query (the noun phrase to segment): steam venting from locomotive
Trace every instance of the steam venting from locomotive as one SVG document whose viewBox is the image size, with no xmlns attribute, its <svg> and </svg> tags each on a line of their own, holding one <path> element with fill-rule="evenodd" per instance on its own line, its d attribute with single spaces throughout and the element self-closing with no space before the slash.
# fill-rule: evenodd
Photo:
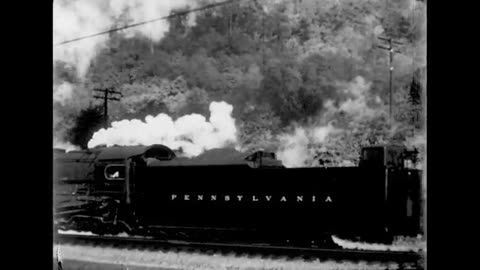
<svg viewBox="0 0 480 270">
<path fill-rule="evenodd" d="M 311 166 L 311 162 L 315 154 L 315 150 L 313 146 L 317 145 L 328 146 L 329 142 L 328 140 L 331 136 L 347 132 L 344 128 L 335 127 L 335 120 L 336 115 L 341 114 L 351 116 L 353 121 L 352 123 L 373 118 L 385 112 L 385 108 L 382 107 L 380 97 L 370 93 L 371 82 L 366 81 L 362 76 L 358 76 L 348 83 L 337 83 L 341 93 L 348 97 L 342 102 L 336 104 L 331 100 L 327 100 L 323 103 L 326 110 L 320 119 L 316 119 L 309 125 L 291 125 L 294 127 L 291 132 L 278 135 L 279 147 L 276 154 L 286 167 L 298 167 Z M 353 166 L 354 164 L 348 161 L 344 161 L 340 166 Z"/>
<path fill-rule="evenodd" d="M 155 116 L 148 115 L 143 122 L 137 119 L 129 120 L 124 120 L 112 123 L 110 128 L 106 129 L 101 129 L 93 135 L 88 144 L 89 148 L 104 144 L 108 146 L 115 145 L 127 146 L 128 145 L 140 145 L 163 144 L 174 150 L 181 150 L 182 154 L 188 157 L 196 156 L 209 149 L 224 147 L 228 145 L 235 145 L 237 141 L 237 129 L 235 125 L 235 120 L 231 115 L 233 106 L 224 102 L 212 102 L 209 107 L 210 111 L 210 117 L 207 122 L 205 117 L 199 114 L 194 114 L 186 115 L 174 120 L 166 114 L 162 113 Z"/>
<path fill-rule="evenodd" d="M 97 130 L 87 146 L 94 147 L 102 144 L 111 145 L 163 144 L 175 150 L 182 150 L 186 156 L 195 156 L 206 150 L 226 146 L 230 144 L 241 147 L 237 139 L 238 129 L 232 116 L 233 106 L 223 102 L 211 102 L 210 107 L 210 117 L 194 114 L 186 115 L 175 120 L 169 115 L 162 113 L 155 116 L 153 112 L 144 119 L 123 120 L 112 123 L 110 128 Z M 292 122 L 279 134 L 275 134 L 270 140 L 275 146 L 277 157 L 288 167 L 312 166 L 311 162 L 314 158 L 316 148 L 327 148 L 331 145 L 330 139 L 338 134 L 345 134 L 355 129 L 357 123 L 373 118 L 388 111 L 381 99 L 370 91 L 372 78 L 358 76 L 348 81 L 339 81 L 335 86 L 335 97 L 324 101 L 321 113 L 299 124 Z M 53 32 L 54 44 L 120 27 L 169 15 L 174 10 L 180 8 L 197 8 L 201 1 L 189 0 L 57 0 L 53 4 L 54 17 Z M 101 35 L 53 47 L 54 61 L 60 60 L 76 71 L 79 80 L 53 82 L 53 100 L 69 110 L 54 110 L 54 122 L 62 123 L 62 126 L 72 126 L 72 113 L 66 114 L 65 111 L 73 111 L 77 113 L 92 101 L 91 86 L 82 84 L 89 67 L 99 51 L 108 46 L 110 35 Z M 156 42 L 160 41 L 169 29 L 168 20 L 160 20 L 152 23 L 120 31 L 126 38 L 140 35 Z M 350 27 L 338 34 L 338 44 L 331 45 L 326 51 L 345 52 L 353 48 L 365 48 L 365 39 L 353 34 Z M 411 67 L 410 58 L 397 54 L 395 60 L 395 72 L 399 77 Z M 59 139 L 66 128 L 54 132 L 54 146 L 66 149 L 78 149 L 78 147 Z M 366 18 L 377 36 L 383 33 L 382 24 L 374 25 L 372 15 Z M 409 141 L 412 145 L 425 145 L 425 135 L 419 135 Z M 337 124 L 334 120 L 339 114 L 350 116 L 348 124 Z M 421 50 L 415 57 L 417 65 L 425 65 L 425 53 Z M 187 16 L 190 25 L 195 24 L 195 11 Z M 358 52 L 353 56 L 362 58 Z M 415 1 L 409 1 L 410 6 Z M 157 98 L 152 95 L 151 99 Z"/>
<path fill-rule="evenodd" d="M 90 35 L 109 30 L 104 27 L 119 28 L 128 24 L 141 22 L 169 15 L 172 10 L 178 8 L 183 8 L 187 6 L 195 7 L 197 1 L 189 0 L 108 0 L 104 1 L 90 0 L 79 0 L 67 1 L 55 0 L 53 4 L 54 25 L 53 34 L 55 44 L 81 37 Z M 100 49 L 104 47 L 109 38 L 109 35 L 100 35 L 95 37 L 86 39 L 70 44 L 66 44 L 54 47 L 54 60 L 61 60 L 74 65 L 80 78 L 84 77 L 92 60 Z M 168 22 L 165 20 L 160 20 L 154 23 L 146 24 L 138 27 L 127 29 L 123 31 L 126 36 L 131 37 L 137 34 L 145 36 L 155 42 L 160 40 L 168 29 Z M 193 15 L 189 17 L 189 23 L 193 24 L 194 20 Z"/>
<path fill-rule="evenodd" d="M 320 127 L 296 127 L 293 134 L 281 134 L 279 137 L 280 145 L 277 156 L 286 167 L 303 167 L 312 155 L 310 144 L 315 143 L 323 143 L 329 134 L 336 131 L 334 127 L 330 125 Z"/>
<path fill-rule="evenodd" d="M 75 150 L 80 150 L 80 147 L 74 145 L 68 142 L 59 141 L 58 139 L 54 139 L 54 140 L 53 144 L 54 148 L 63 149 L 67 152 Z"/>
<path fill-rule="evenodd" d="M 87 106 L 90 95 L 79 85 L 84 79 L 90 64 L 100 50 L 107 47 L 106 42 L 110 39 L 110 35 L 101 35 L 58 46 L 59 43 L 121 27 L 132 23 L 136 23 L 167 16 L 175 9 L 188 7 L 193 8 L 197 7 L 197 1 L 193 0 L 108 0 L 104 1 L 88 0 L 54 0 L 53 5 L 53 58 L 54 62 L 61 61 L 70 69 L 76 72 L 79 82 L 54 82 L 53 89 L 53 100 L 64 106 L 82 108 Z M 153 42 L 157 42 L 163 37 L 169 26 L 167 20 L 159 20 L 154 23 L 142 25 L 137 27 L 126 29 L 120 32 L 128 38 L 139 35 L 149 38 Z M 55 133 L 53 143 L 55 148 L 75 149 L 79 148 L 65 141 L 60 134 Z M 54 122 L 61 122 L 68 126 L 70 122 L 64 114 L 54 111 Z M 189 25 L 195 25 L 195 13 L 187 15 Z"/>
</svg>

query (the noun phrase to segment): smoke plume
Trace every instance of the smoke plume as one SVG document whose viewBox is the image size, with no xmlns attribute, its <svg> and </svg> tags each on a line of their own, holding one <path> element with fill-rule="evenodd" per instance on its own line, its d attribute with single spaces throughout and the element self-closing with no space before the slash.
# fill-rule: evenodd
<svg viewBox="0 0 480 270">
<path fill-rule="evenodd" d="M 108 146 L 117 145 L 127 146 L 128 145 L 140 145 L 163 144 L 172 149 L 177 150 L 181 149 L 185 156 L 189 157 L 201 154 L 203 151 L 215 148 L 223 147 L 237 142 L 237 130 L 235 125 L 235 121 L 232 117 L 233 106 L 223 102 L 212 102 L 209 107 L 210 111 L 210 117 L 208 122 L 203 115 L 195 114 L 186 115 L 174 120 L 169 116 L 162 113 L 156 116 L 147 116 L 144 121 L 136 119 L 113 122 L 110 128 L 106 129 L 101 129 L 93 135 L 88 144 L 89 148 L 104 144 Z"/>
<path fill-rule="evenodd" d="M 326 140 L 327 136 L 336 131 L 338 131 L 330 124 L 326 126 L 312 127 L 296 127 L 293 133 L 289 134 L 283 134 L 279 135 L 280 146 L 277 152 L 277 156 L 282 162 L 285 167 L 298 167 L 309 166 L 308 161 L 313 157 L 312 144 L 321 144 Z"/>
<path fill-rule="evenodd" d="M 70 144 L 72 143 L 62 141 L 54 138 L 53 144 L 53 148 L 62 149 L 63 149 L 67 152 L 75 150 L 79 150 L 81 149 L 77 146 Z"/>
<path fill-rule="evenodd" d="M 63 83 L 54 88 L 53 99 L 54 101 L 59 102 L 62 106 L 65 105 L 66 101 L 70 100 L 72 98 L 73 92 L 73 85 L 67 82 L 63 82 Z"/>
<path fill-rule="evenodd" d="M 339 88 L 343 90 L 343 93 L 347 96 L 346 100 L 341 103 L 334 111 L 340 111 L 352 116 L 354 120 L 358 120 L 364 118 L 371 118 L 379 114 L 380 110 L 376 109 L 369 105 L 369 101 L 377 105 L 381 104 L 381 100 L 379 96 L 372 96 L 369 91 L 372 83 L 366 81 L 362 76 L 356 76 L 351 82 L 345 83 L 338 83 Z"/>
<path fill-rule="evenodd" d="M 361 121 L 372 119 L 380 114 L 381 110 L 372 108 L 371 103 L 378 107 L 381 102 L 380 98 L 371 94 L 370 91 L 371 83 L 366 81 L 363 77 L 358 76 L 349 82 L 338 82 L 337 86 L 340 92 L 344 95 L 343 101 L 335 102 L 332 100 L 326 100 L 324 106 L 326 109 L 319 117 L 315 123 L 307 126 L 294 126 L 294 131 L 281 134 L 277 137 L 280 143 L 276 154 L 286 167 L 291 167 L 312 166 L 316 165 L 314 158 L 318 150 L 327 151 L 333 146 L 329 144 L 336 142 L 334 139 L 328 140 L 331 136 L 349 132 L 351 128 Z M 336 121 L 342 115 L 348 119 L 346 125 L 340 126 Z M 323 123 L 328 123 L 328 125 L 322 124 Z"/>
<path fill-rule="evenodd" d="M 53 62 L 61 61 L 72 67 L 79 81 L 73 82 L 57 78 L 54 82 L 53 100 L 62 106 L 61 111 L 55 111 L 59 108 L 54 109 L 54 113 L 64 126 L 73 121 L 64 112 L 69 111 L 78 111 L 78 107 L 84 107 L 89 103 L 85 100 L 90 98 L 84 88 L 83 82 L 93 59 L 100 50 L 106 47 L 110 36 L 106 34 L 88 38 L 69 43 L 58 45 L 58 43 L 102 32 L 127 25 L 167 16 L 173 9 L 189 7 L 195 8 L 197 1 L 193 0 L 105 0 L 101 1 L 93 0 L 54 0 L 53 5 Z M 168 20 L 160 20 L 155 22 L 124 30 L 118 32 L 128 38 L 138 34 L 144 36 L 155 42 L 159 41 L 168 29 Z M 54 144 L 62 148 L 64 134 L 57 129 L 54 135 L 55 139 Z M 194 16 L 188 15 L 189 24 L 193 23 Z"/>
<path fill-rule="evenodd" d="M 83 78 L 87 71 L 90 63 L 100 49 L 104 47 L 109 38 L 109 35 L 101 35 L 61 45 L 55 45 L 61 42 L 102 32 L 113 28 L 125 26 L 130 23 L 136 23 L 158 18 L 169 15 L 172 10 L 178 8 L 183 8 L 187 6 L 195 7 L 196 1 L 192 0 L 108 0 L 104 1 L 90 0 L 55 0 L 53 6 L 53 28 L 54 60 L 62 60 L 76 67 L 79 77 Z M 160 20 L 155 22 L 124 30 L 123 33 L 128 37 L 138 34 L 148 37 L 154 42 L 159 41 L 168 29 L 168 24 L 167 20 Z"/>
<path fill-rule="evenodd" d="M 306 13 L 322 11 L 321 16 L 314 15 L 304 16 L 309 22 L 305 43 L 294 38 L 300 52 L 299 61 L 318 54 L 329 70 L 314 76 L 323 78 L 316 91 L 323 91 L 323 84 L 327 85 L 325 95 L 321 92 L 318 97 L 324 104 L 317 115 L 309 115 L 297 121 L 306 124 L 290 123 L 288 127 L 264 123 L 272 120 L 262 121 L 250 129 L 260 134 L 264 128 L 267 135 L 254 137 L 273 144 L 278 142 L 276 154 L 287 167 L 310 166 L 319 148 L 332 149 L 332 142 L 353 141 L 357 144 L 363 143 L 366 136 L 355 135 L 382 129 L 383 120 L 378 118 L 386 113 L 386 103 L 372 91 L 384 97 L 387 90 L 387 72 L 388 54 L 376 48 L 377 36 L 386 34 L 393 29 L 403 33 L 397 24 L 409 21 L 416 23 L 410 32 L 414 42 L 404 38 L 398 41 L 406 43 L 403 53 L 396 54 L 394 61 L 395 78 L 394 87 L 400 88 L 402 78 L 414 69 L 425 65 L 426 61 L 424 3 L 412 0 L 402 0 L 386 12 L 382 1 L 376 0 L 366 2 L 329 0 L 325 1 L 305 0 L 292 6 Z M 196 87 L 204 89 L 206 104 L 210 90 L 225 89 L 225 85 L 209 83 L 226 81 L 230 76 L 246 85 L 236 88 L 260 89 L 264 71 L 248 72 L 258 75 L 243 79 L 240 72 L 228 76 L 221 72 L 220 66 L 238 67 L 244 62 L 252 66 L 253 60 L 245 60 L 237 55 L 204 67 L 195 63 L 203 63 L 207 57 L 198 52 L 190 57 L 185 56 L 196 47 L 209 48 L 223 40 L 219 34 L 217 41 L 202 46 L 204 35 L 197 36 L 192 35 L 192 44 L 200 44 L 180 50 L 178 60 L 164 61 L 173 66 L 187 66 L 193 68 L 182 70 L 182 76 L 189 78 L 189 83 L 177 79 L 172 82 L 155 82 L 169 77 L 172 73 L 166 64 L 165 71 L 155 67 L 146 68 L 152 75 L 140 68 L 145 60 L 142 55 L 131 73 L 139 72 L 139 79 L 119 87 L 125 95 L 122 101 L 111 106 L 112 110 L 119 106 L 123 110 L 140 115 L 152 114 L 144 119 L 124 120 L 112 123 L 111 128 L 98 130 L 89 143 L 89 148 L 101 144 L 111 145 L 164 144 L 174 149 L 181 149 L 189 156 L 197 155 L 208 149 L 224 146 L 230 142 L 237 143 L 235 121 L 231 115 L 233 107 L 223 102 L 210 104 L 210 119 L 198 114 L 186 115 L 175 120 L 167 114 L 155 115 L 165 103 L 170 115 L 183 115 L 180 109 L 187 106 L 190 90 Z M 55 0 L 54 5 L 54 44 L 123 26 L 165 16 L 175 8 L 197 7 L 197 0 Z M 79 97 L 91 92 L 90 80 L 84 78 L 91 63 L 99 50 L 108 46 L 109 35 L 102 35 L 59 46 L 54 46 L 54 60 L 61 60 L 74 67 L 80 80 L 57 81 L 54 86 L 54 99 L 59 109 L 56 115 L 64 131 L 80 109 L 75 107 L 85 107 L 91 96 Z M 162 39 L 169 27 L 167 20 L 161 20 L 153 23 L 120 31 L 125 38 L 141 35 L 156 42 Z M 235 98 L 223 97 L 235 105 L 236 111 L 253 102 L 257 95 L 250 94 L 235 94 Z M 270 9 L 263 11 L 275 15 L 276 3 L 289 1 L 261 0 L 262 7 Z M 257 54 L 245 46 L 245 54 L 254 59 Z M 293 19 L 301 15 L 295 14 L 289 21 L 289 28 L 295 29 Z M 244 122 L 254 123 L 255 117 L 248 116 Z M 211 26 L 208 19 L 203 23 L 207 30 Z M 194 24 L 192 14 L 188 16 L 189 24 Z M 410 142 L 417 145 L 425 140 L 420 139 Z M 330 86 L 335 89 L 332 94 L 327 93 Z M 110 114 L 122 118 L 122 113 Z M 236 89 L 231 93 L 243 93 Z M 345 20 L 345 25 L 336 22 Z M 253 132 L 247 134 L 252 139 Z M 208 78 L 203 80 L 190 78 Z M 312 20 L 319 17 L 323 20 Z"/>
</svg>

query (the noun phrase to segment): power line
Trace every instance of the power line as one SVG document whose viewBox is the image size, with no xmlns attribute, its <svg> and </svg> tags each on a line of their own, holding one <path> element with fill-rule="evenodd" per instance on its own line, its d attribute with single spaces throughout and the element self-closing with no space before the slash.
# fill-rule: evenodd
<svg viewBox="0 0 480 270">
<path fill-rule="evenodd" d="M 53 46 L 57 46 L 77 41 L 93 37 L 107 34 L 119 31 L 126 29 L 135 27 L 146 24 L 151 23 L 162 20 L 169 19 L 174 17 L 183 16 L 193 12 L 201 11 L 212 8 L 238 1 L 241 0 L 227 0 L 227 1 L 216 3 L 206 5 L 202 7 L 197 8 L 184 11 L 180 11 L 170 15 L 162 17 L 141 22 L 128 25 L 121 27 L 112 29 L 98 33 L 69 40 L 58 43 Z"/>
<path fill-rule="evenodd" d="M 227 0 L 227 1 L 216 3 L 206 5 L 202 7 L 184 11 L 180 11 L 170 15 L 141 22 L 132 24 L 117 28 L 112 29 L 97 33 L 77 38 L 61 42 L 54 45 L 57 46 L 66 44 L 97 36 L 108 34 L 119 31 L 151 23 L 158 21 L 180 16 L 184 16 L 190 13 L 201 11 L 212 8 L 236 2 L 242 0 Z M 351 20 L 351 23 L 354 24 L 364 26 L 369 26 L 367 23 L 356 20 Z"/>
<path fill-rule="evenodd" d="M 382 37 L 378 37 L 380 40 L 388 42 L 388 47 L 377 45 L 378 48 L 384 49 L 389 51 L 389 112 L 390 120 L 392 117 L 392 112 L 393 96 L 392 92 L 393 84 L 393 70 L 394 68 L 392 64 L 393 64 L 393 59 L 394 53 L 396 53 L 400 52 L 400 51 L 393 48 L 393 44 L 398 45 L 402 45 L 404 44 L 396 41 L 395 41 L 391 38 Z"/>
</svg>

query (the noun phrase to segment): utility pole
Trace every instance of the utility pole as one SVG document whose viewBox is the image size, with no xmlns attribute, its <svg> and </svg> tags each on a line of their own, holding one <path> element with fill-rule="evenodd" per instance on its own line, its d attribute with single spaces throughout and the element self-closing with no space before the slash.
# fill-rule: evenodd
<svg viewBox="0 0 480 270">
<path fill-rule="evenodd" d="M 119 101 L 121 99 L 117 96 L 118 97 L 109 97 L 110 94 L 113 95 L 117 94 L 118 95 L 121 97 L 123 97 L 122 93 L 117 91 L 114 91 L 112 86 L 111 88 L 99 89 L 94 89 L 94 91 L 101 92 L 103 92 L 103 96 L 94 96 L 94 98 L 99 99 L 103 99 L 104 101 L 104 126 L 106 130 L 108 127 L 108 101 L 111 100 Z"/>
<path fill-rule="evenodd" d="M 394 53 L 399 52 L 401 52 L 400 51 L 393 48 L 393 44 L 399 45 L 403 45 L 403 43 L 395 41 L 391 38 L 382 37 L 378 37 L 380 40 L 388 42 L 388 47 L 377 45 L 379 48 L 384 49 L 389 51 L 389 116 L 391 120 L 393 115 L 392 113 L 393 95 L 392 91 L 393 85 L 393 69 L 394 69 L 392 64 L 393 62 L 393 57 Z"/>
<path fill-rule="evenodd" d="M 229 5 L 231 6 L 226 6 L 227 12 L 228 10 L 227 23 L 227 37 L 229 50 L 232 51 L 233 48 L 232 43 L 232 38 L 233 20 L 233 5 Z"/>
<path fill-rule="evenodd" d="M 262 38 L 261 42 L 262 58 L 262 71 L 265 75 L 265 12 L 264 7 L 260 5 L 260 6 L 262 9 L 262 32 L 261 36 Z"/>
</svg>

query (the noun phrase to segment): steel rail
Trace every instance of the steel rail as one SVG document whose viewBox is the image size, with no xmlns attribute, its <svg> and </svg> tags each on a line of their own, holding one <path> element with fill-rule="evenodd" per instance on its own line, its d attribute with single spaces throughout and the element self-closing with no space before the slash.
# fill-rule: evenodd
<svg viewBox="0 0 480 270">
<path fill-rule="evenodd" d="M 223 251 L 233 251 L 237 253 L 253 253 L 259 255 L 281 255 L 291 257 L 315 258 L 328 260 L 357 262 L 359 261 L 388 263 L 393 262 L 402 265 L 409 265 L 415 269 L 419 269 L 423 268 L 419 264 L 424 255 L 416 252 L 396 251 L 351 250 L 349 249 L 336 249 L 307 247 L 285 246 L 262 244 L 228 243 L 187 241 L 179 240 L 164 240 L 151 238 L 139 237 L 104 236 L 90 235 L 65 234 L 57 234 L 57 241 L 60 243 L 84 242 L 102 245 L 111 245 L 116 246 L 148 248 L 152 249 L 171 248 L 178 248 L 215 249 Z"/>
</svg>

